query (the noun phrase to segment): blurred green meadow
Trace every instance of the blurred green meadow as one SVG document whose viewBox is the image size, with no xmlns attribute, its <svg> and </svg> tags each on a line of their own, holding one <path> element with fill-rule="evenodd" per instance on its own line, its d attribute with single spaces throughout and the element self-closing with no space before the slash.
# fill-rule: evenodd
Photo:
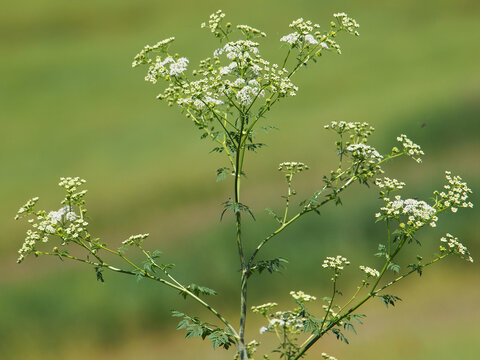
<svg viewBox="0 0 480 360">
<path fill-rule="evenodd" d="M 0 229 L 0 359 L 224 359 L 230 356 L 197 339 L 185 342 L 168 310 L 199 312 L 208 320 L 208 315 L 167 288 L 115 274 L 105 273 L 106 283 L 96 282 L 94 271 L 77 264 L 30 256 L 22 265 L 15 264 L 27 224 L 13 221 L 16 211 L 29 198 L 40 195 L 40 208 L 57 209 L 63 194 L 56 184 L 60 176 L 79 176 L 87 179 L 90 231 L 111 244 L 119 243 L 133 234 L 150 232 L 149 245 L 163 251 L 165 261 L 176 263 L 175 272 L 179 278 L 217 289 L 221 296 L 211 301 L 233 318 L 237 313 L 238 273 L 231 218 L 219 222 L 221 205 L 230 195 L 231 181 L 216 182 L 216 169 L 226 165 L 219 154 L 208 154 L 212 147 L 178 110 L 155 99 L 161 88 L 143 81 L 144 69 L 131 69 L 132 58 L 145 45 L 175 35 L 174 48 L 194 65 L 218 46 L 215 39 L 198 25 L 220 7 L 233 24 L 249 24 L 268 33 L 262 52 L 275 63 L 281 59 L 284 50 L 277 39 L 288 32 L 290 21 L 302 16 L 327 27 L 333 12 L 344 11 L 359 21 L 361 38 L 339 37 L 344 53 L 340 56 L 331 53 L 293 80 L 300 88 L 297 97 L 283 101 L 268 116 L 269 123 L 281 129 L 260 137 L 269 144 L 256 155 L 248 155 L 243 194 L 245 202 L 253 208 L 258 221 L 247 221 L 247 247 L 251 248 L 276 225 L 262 210 L 267 207 L 280 209 L 285 186 L 276 166 L 283 161 L 303 161 L 311 167 L 296 183 L 299 201 L 320 187 L 322 176 L 336 163 L 333 138 L 322 126 L 331 121 L 367 121 L 377 128 L 371 143 L 387 152 L 401 132 L 423 146 L 426 155 L 422 166 L 406 159 L 389 166 L 389 174 L 407 182 L 407 195 L 426 198 L 443 184 L 445 169 L 462 176 L 474 191 L 472 202 L 480 206 L 480 2 L 475 0 L 427 1 L 275 0 L 230 2 L 209 0 L 176 2 L 109 0 L 100 1 L 20 0 L 3 4 L 0 14 L 0 164 Z M 453 258 L 427 270 L 421 279 L 408 279 L 393 292 L 404 300 L 388 311 L 379 302 L 367 305 L 365 324 L 348 346 L 330 338 L 317 347 L 315 355 L 324 351 L 343 360 L 380 359 L 477 359 L 480 352 L 480 269 L 478 263 L 472 265 Z M 320 216 L 307 217 L 268 246 L 265 256 L 285 256 L 291 262 L 283 273 L 252 280 L 250 306 L 282 298 L 282 309 L 294 305 L 287 300 L 288 291 L 301 289 L 320 298 L 328 293 L 328 277 L 319 269 L 324 256 L 343 255 L 359 264 L 375 265 L 378 260 L 372 256 L 384 233 L 381 224 L 375 224 L 373 215 L 380 205 L 373 190 L 357 187 L 343 196 L 343 207 L 327 207 Z M 411 248 L 411 255 L 433 252 L 446 230 L 458 236 L 476 259 L 480 259 L 480 212 L 476 208 L 441 218 L 437 229 L 425 231 L 422 248 Z M 268 336 L 256 336 L 261 320 L 252 315 L 249 320 L 250 334 L 268 345 Z"/>
</svg>

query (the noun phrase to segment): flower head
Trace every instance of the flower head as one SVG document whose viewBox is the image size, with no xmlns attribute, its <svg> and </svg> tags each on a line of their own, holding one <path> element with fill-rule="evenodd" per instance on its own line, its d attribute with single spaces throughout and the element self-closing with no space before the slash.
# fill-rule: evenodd
<svg viewBox="0 0 480 360">
<path fill-rule="evenodd" d="M 296 291 L 298 292 L 292 291 L 291 290 L 290 294 L 294 299 L 302 303 L 316 300 L 316 298 L 317 297 L 306 294 L 302 291 Z"/>
<path fill-rule="evenodd" d="M 458 208 L 473 208 L 473 202 L 468 201 L 469 195 L 473 192 L 468 186 L 466 182 L 464 182 L 460 176 L 452 176 L 451 171 L 446 171 L 445 175 L 447 183 L 444 187 L 444 191 L 440 192 L 433 193 L 439 197 L 438 202 L 439 207 L 444 208 L 450 208 L 452 212 L 456 212 Z"/>
<path fill-rule="evenodd" d="M 446 246 L 446 249 L 444 246 L 440 246 L 440 250 L 443 252 L 449 252 L 455 254 L 457 254 L 462 258 L 468 261 L 473 263 L 473 259 L 471 256 L 469 251 L 466 246 L 459 242 L 457 237 L 455 237 L 449 233 L 448 232 L 445 236 L 440 239 Z"/>
<path fill-rule="evenodd" d="M 335 257 L 326 257 L 322 265 L 323 268 L 330 268 L 335 270 L 335 271 L 339 270 L 343 270 L 345 266 L 350 264 L 350 262 L 344 257 L 340 255 L 339 255 Z"/>
<path fill-rule="evenodd" d="M 424 154 L 424 153 L 420 146 L 412 142 L 406 135 L 402 134 L 396 139 L 401 143 L 402 143 L 404 153 L 408 156 L 409 156 L 413 159 L 418 163 L 422 162 L 421 156 L 425 155 Z"/>
</svg>

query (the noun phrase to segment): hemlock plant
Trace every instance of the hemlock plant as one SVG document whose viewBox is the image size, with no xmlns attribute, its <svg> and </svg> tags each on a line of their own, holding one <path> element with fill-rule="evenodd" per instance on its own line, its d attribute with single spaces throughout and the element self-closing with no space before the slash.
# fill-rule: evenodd
<svg viewBox="0 0 480 360">
<path fill-rule="evenodd" d="M 403 134 L 397 138 L 398 144 L 388 154 L 380 154 L 367 140 L 374 130 L 368 123 L 332 122 L 324 128 L 337 134 L 335 145 L 338 156 L 338 167 L 323 177 L 323 185 L 307 199 L 294 203 L 293 180 L 309 167 L 301 162 L 283 162 L 278 168 L 285 178 L 287 187 L 284 209 L 280 212 L 266 209 L 277 224 L 263 239 L 256 239 L 257 245 L 251 252 L 246 252 L 242 230 L 244 216 L 253 216 L 252 209 L 241 201 L 241 182 L 246 152 L 258 150 L 264 145 L 256 141 L 256 130 L 269 128 L 264 119 L 271 108 L 288 97 L 295 96 L 298 89 L 293 80 L 295 74 L 327 53 L 342 51 L 336 40 L 341 33 L 358 36 L 358 23 L 344 13 L 336 13 L 327 31 L 321 31 L 319 25 L 299 18 L 290 24 L 291 32 L 280 39 L 285 55 L 278 65 L 261 57 L 258 40 L 267 37 L 264 32 L 246 25 L 235 26 L 224 21 L 225 14 L 219 10 L 202 26 L 220 40 L 221 46 L 209 57 L 201 61 L 197 69 L 189 72 L 189 59 L 170 52 L 173 37 L 144 48 L 134 59 L 132 67 L 143 66 L 147 68 L 146 82 L 166 84 L 158 98 L 178 107 L 202 133 L 202 138 L 208 138 L 216 144 L 213 150 L 225 156 L 225 166 L 216 170 L 219 180 L 233 175 L 232 198 L 225 202 L 222 216 L 233 216 L 236 225 L 231 245 L 237 248 L 240 267 L 240 319 L 228 319 L 215 309 L 209 298 L 217 293 L 208 287 L 183 282 L 175 277 L 172 264 L 161 263 L 161 252 L 149 250 L 143 246 L 148 234 L 133 235 L 118 245 L 109 245 L 90 234 L 85 199 L 84 180 L 79 178 L 61 178 L 59 185 L 65 192 L 60 209 L 52 211 L 36 210 L 38 196 L 30 200 L 18 211 L 16 218 L 28 218 L 31 225 L 19 254 L 18 263 L 30 254 L 55 256 L 62 260 L 73 260 L 94 267 L 98 280 L 103 281 L 105 269 L 155 281 L 199 302 L 211 315 L 208 320 L 176 311 L 172 315 L 180 319 L 177 329 L 185 329 L 187 338 L 197 336 L 211 341 L 214 348 L 235 348 L 235 359 L 280 358 L 294 360 L 305 357 L 309 349 L 326 334 L 333 333 L 339 340 L 347 341 L 345 333 L 366 317 L 357 310 L 371 298 L 378 298 L 387 306 L 393 306 L 399 298 L 387 292 L 391 286 L 412 274 L 422 274 L 425 268 L 454 253 L 473 263 L 468 250 L 455 236 L 448 233 L 440 239 L 438 252 L 427 259 L 418 256 L 409 264 L 397 263 L 398 254 L 412 243 L 421 243 L 418 231 L 425 227 L 436 227 L 440 214 L 474 206 L 468 199 L 471 191 L 463 180 L 447 171 L 444 189 L 435 192 L 429 201 L 402 198 L 399 194 L 406 183 L 384 176 L 383 164 L 396 158 L 406 156 L 421 164 L 422 149 Z M 276 236 L 292 226 L 298 219 L 311 213 L 319 213 L 319 209 L 330 202 L 341 204 L 340 194 L 355 183 L 376 186 L 383 204 L 373 218 L 385 225 L 386 235 L 379 245 L 377 255 L 384 263 L 378 270 L 370 266 L 355 264 L 341 255 L 327 256 L 321 267 L 331 274 L 331 288 L 323 299 L 323 312 L 314 314 L 307 307 L 317 298 L 300 291 L 290 291 L 295 307 L 285 311 L 278 310 L 275 301 L 253 306 L 247 304 L 248 284 L 250 277 L 282 270 L 287 262 L 285 258 L 259 259 L 264 246 L 272 246 Z M 347 299 L 342 298 L 337 279 L 349 271 L 348 267 L 356 267 L 361 279 L 355 289 L 343 291 Z M 245 335 L 248 310 L 264 318 L 265 324 L 253 334 Z M 266 336 L 278 338 L 278 346 L 273 349 L 261 349 L 259 340 Z M 129 254 L 135 250 L 146 258 L 138 264 Z M 336 359 L 323 352 L 323 359 Z M 394 273 L 386 281 L 387 272 Z"/>
</svg>

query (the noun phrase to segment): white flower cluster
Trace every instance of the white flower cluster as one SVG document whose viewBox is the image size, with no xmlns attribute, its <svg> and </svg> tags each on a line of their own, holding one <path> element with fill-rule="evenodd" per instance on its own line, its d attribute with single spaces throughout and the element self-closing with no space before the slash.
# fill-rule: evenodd
<svg viewBox="0 0 480 360">
<path fill-rule="evenodd" d="M 448 247 L 447 249 L 442 246 L 440 248 L 441 251 L 447 251 L 447 250 L 452 253 L 460 255 L 462 258 L 472 263 L 473 263 L 473 259 L 470 255 L 470 253 L 467 248 L 466 246 L 459 242 L 457 237 L 455 237 L 449 233 L 448 232 L 445 236 L 445 237 L 440 238 L 441 242 L 445 243 Z"/>
<path fill-rule="evenodd" d="M 251 309 L 253 313 L 258 313 L 262 315 L 266 315 L 269 311 L 279 305 L 276 303 L 268 303 L 257 306 L 252 306 Z"/>
<path fill-rule="evenodd" d="M 296 33 L 291 33 L 280 38 L 280 41 L 283 42 L 287 42 L 288 44 L 292 45 L 296 44 L 300 36 L 299 34 L 295 32 Z"/>
<path fill-rule="evenodd" d="M 338 359 L 334 357 L 327 354 L 323 352 L 321 355 L 323 359 L 328 360 L 336 360 Z"/>
<path fill-rule="evenodd" d="M 379 187 L 382 190 L 386 190 L 384 191 L 389 192 L 397 190 L 402 190 L 405 185 L 405 183 L 397 180 L 398 179 L 391 179 L 387 177 L 382 177 L 384 178 L 377 178 L 375 181 L 375 185 Z"/>
<path fill-rule="evenodd" d="M 338 31 L 343 30 L 347 31 L 349 33 L 359 36 L 359 34 L 357 30 L 359 27 L 358 23 L 353 19 L 349 17 L 344 13 L 338 13 L 333 15 L 337 20 L 338 26 L 333 22 L 332 21 L 330 31 L 325 34 L 323 34 L 319 31 L 320 25 L 312 23 L 311 21 L 300 18 L 292 22 L 289 26 L 295 30 L 295 31 L 282 37 L 279 41 L 288 43 L 291 47 L 300 49 L 300 53 L 303 53 L 306 48 L 309 52 L 312 49 L 316 50 L 317 48 L 324 49 L 335 49 L 338 54 L 341 54 L 341 49 L 334 39 Z M 316 56 L 320 55 L 320 50 L 314 55 Z"/>
<path fill-rule="evenodd" d="M 33 223 L 31 227 L 38 229 L 44 233 L 51 234 L 56 234 L 62 227 L 65 221 L 74 222 L 77 218 L 77 213 L 73 212 L 70 206 L 66 206 L 56 211 L 50 211 L 46 216 L 40 212 L 37 216 L 37 223 Z"/>
<path fill-rule="evenodd" d="M 85 227 L 89 224 L 83 220 L 83 215 L 86 210 L 81 208 L 84 202 L 83 198 L 86 193 L 86 189 L 75 194 L 79 186 L 83 185 L 86 181 L 78 177 L 61 177 L 58 185 L 66 190 L 66 197 L 62 202 L 65 206 L 57 210 L 48 212 L 44 211 L 45 210 L 34 212 L 33 209 L 38 200 L 38 196 L 30 200 L 18 211 L 16 219 L 30 213 L 35 217 L 28 220 L 34 230 L 28 230 L 23 246 L 19 251 L 20 256 L 17 261 L 21 262 L 27 255 L 35 250 L 35 244 L 39 241 L 48 242 L 50 236 L 56 236 L 61 238 L 64 243 L 78 238 L 82 235 L 88 236 Z M 73 206 L 78 206 L 79 214 L 73 210 Z"/>
<path fill-rule="evenodd" d="M 196 108 L 201 109 L 205 107 L 205 103 L 210 108 L 215 106 L 216 105 L 220 105 L 224 104 L 224 102 L 218 99 L 213 98 L 210 96 L 205 96 L 202 100 L 198 99 L 193 100 L 193 104 Z"/>
<path fill-rule="evenodd" d="M 148 45 L 135 57 L 133 67 L 144 63 L 148 68 L 145 80 L 155 84 L 162 79 L 168 84 L 157 97 L 167 102 L 170 106 L 177 105 L 182 109 L 187 117 L 192 119 L 195 125 L 208 136 L 217 138 L 219 133 L 229 132 L 238 120 L 230 119 L 232 111 L 249 112 L 248 119 L 257 115 L 260 117 L 282 98 L 296 95 L 298 88 L 290 79 L 299 67 L 299 63 L 292 72 L 262 58 L 255 38 L 266 37 L 266 33 L 247 25 L 239 25 L 235 28 L 245 36 L 240 40 L 230 41 L 229 36 L 232 32 L 232 26 L 229 22 L 224 23 L 225 14 L 219 10 L 211 15 L 208 23 L 203 23 L 201 27 L 208 27 L 215 36 L 225 41 L 224 45 L 214 51 L 212 56 L 201 61 L 198 69 L 192 70 L 192 76 L 197 77 L 193 82 L 183 75 L 190 66 L 188 59 L 170 54 L 169 47 L 174 38 L 170 38 L 163 40 L 153 47 Z M 305 64 L 319 55 L 322 49 L 339 48 L 334 39 L 339 28 L 332 28 L 323 34 L 318 31 L 320 25 L 301 19 L 291 22 L 290 27 L 294 32 L 281 41 L 296 41 L 300 44 L 298 58 Z M 225 141 L 233 141 L 233 137 Z M 221 118 L 222 124 L 217 123 Z M 222 126 L 224 120 L 226 125 Z"/>
<path fill-rule="evenodd" d="M 401 134 L 398 138 L 397 136 L 397 141 L 401 142 L 403 147 L 404 152 L 418 163 L 422 163 L 422 159 L 419 157 L 424 155 L 424 153 L 420 146 L 414 143 L 403 134 Z"/>
<path fill-rule="evenodd" d="M 233 61 L 227 66 L 220 68 L 219 72 L 221 76 L 222 75 L 227 75 L 231 73 L 236 67 L 237 69 L 237 62 Z"/>
<path fill-rule="evenodd" d="M 357 36 L 359 36 L 359 34 L 357 30 L 360 26 L 359 25 L 355 20 L 355 19 L 349 17 L 346 13 L 342 12 L 340 13 L 336 13 L 333 15 L 337 20 L 340 24 L 342 28 L 343 28 L 348 32 L 353 34 Z"/>
<path fill-rule="evenodd" d="M 187 69 L 189 61 L 187 58 L 183 57 L 181 58 L 180 58 L 176 61 L 171 62 L 169 74 L 172 76 L 177 76 L 183 73 Z"/>
<path fill-rule="evenodd" d="M 210 17 L 208 23 L 208 28 L 209 26 L 211 32 L 214 33 L 218 31 L 218 29 L 220 22 L 224 19 L 225 15 L 222 10 L 218 10 L 218 11 L 210 15 Z M 207 27 L 207 23 L 202 23 L 201 26 L 203 28 Z"/>
<path fill-rule="evenodd" d="M 56 211 L 52 211 L 47 215 L 47 219 L 50 223 L 50 225 L 56 225 L 63 220 L 63 218 L 68 221 L 72 222 L 76 220 L 78 216 L 75 212 L 73 212 L 70 206 L 66 206 Z M 54 231 L 53 231 L 49 231 L 47 232 L 54 233 Z"/>
<path fill-rule="evenodd" d="M 323 268 L 331 268 L 335 270 L 343 270 L 345 266 L 350 264 L 350 262 L 344 257 L 340 255 L 339 255 L 335 257 L 326 257 L 322 265 Z"/>
<path fill-rule="evenodd" d="M 260 56 L 257 43 L 249 40 L 241 40 L 233 42 L 229 42 L 222 47 L 214 51 L 214 57 L 202 60 L 200 64 L 200 70 L 193 72 L 197 75 L 204 75 L 201 79 L 185 83 L 180 86 L 173 82 L 157 97 L 168 100 L 170 104 L 175 103 L 185 109 L 190 116 L 205 118 L 206 112 L 205 103 L 209 104 L 209 111 L 218 105 L 232 106 L 233 99 L 238 103 L 233 106 L 239 106 L 250 107 L 257 99 L 265 97 L 267 92 L 276 93 L 281 97 L 295 95 L 298 88 L 293 84 L 288 76 L 288 71 L 284 69 L 279 69 L 278 65 L 269 63 Z M 162 70 L 163 62 L 156 69 L 153 65 L 147 77 L 150 81 L 155 82 L 159 76 L 158 70 L 166 73 L 167 69 Z M 226 66 L 221 66 L 220 56 L 224 55 L 229 62 Z"/>
<path fill-rule="evenodd" d="M 304 319 L 300 317 L 298 313 L 289 311 L 283 312 L 279 311 L 275 313 L 270 315 L 271 318 L 268 325 L 260 328 L 260 334 L 264 334 L 266 332 L 271 331 L 277 328 L 282 328 L 286 331 L 292 333 L 300 333 L 304 326 Z"/>
<path fill-rule="evenodd" d="M 301 34 L 306 35 L 310 33 L 314 30 L 320 28 L 320 24 L 314 24 L 309 20 L 304 20 L 303 18 L 299 18 L 300 19 L 298 19 L 291 22 L 293 23 L 289 24 L 289 27 L 297 31 Z"/>
<path fill-rule="evenodd" d="M 69 224 L 69 226 L 65 228 L 64 234 L 66 234 L 66 239 L 64 240 L 68 240 L 68 237 L 71 237 L 71 239 L 75 239 L 79 238 L 83 235 L 87 235 L 88 233 L 86 227 L 89 223 L 85 221 L 84 220 L 80 218 Z"/>
<path fill-rule="evenodd" d="M 155 64 L 151 65 L 145 78 L 145 80 L 154 84 L 158 81 L 159 78 L 165 78 L 168 76 L 177 76 L 181 75 L 185 70 L 186 72 L 188 65 L 189 61 L 186 57 L 179 58 L 176 62 L 170 55 L 164 59 L 157 57 Z"/>
<path fill-rule="evenodd" d="M 380 274 L 378 270 L 371 268 L 367 266 L 360 265 L 359 267 L 367 276 L 368 277 L 379 277 Z"/>
<path fill-rule="evenodd" d="M 17 220 L 23 216 L 27 214 L 32 213 L 33 211 L 34 206 L 35 206 L 39 199 L 39 197 L 35 197 L 27 201 L 27 203 L 22 206 L 18 211 L 16 217 L 15 215 L 15 220 Z"/>
<path fill-rule="evenodd" d="M 279 165 L 278 171 L 282 171 L 291 174 L 296 174 L 309 169 L 309 167 L 303 163 L 301 162 L 284 162 Z"/>
<path fill-rule="evenodd" d="M 246 107 L 250 105 L 257 97 L 264 97 L 265 91 L 259 87 L 259 83 L 255 80 L 250 80 L 247 85 L 243 86 L 236 94 L 236 99 L 239 100 L 240 104 Z M 243 80 L 242 78 L 237 80 Z"/>
<path fill-rule="evenodd" d="M 292 291 L 291 290 L 290 294 L 294 299 L 302 303 L 307 302 L 314 301 L 317 299 L 315 298 L 317 297 L 306 294 L 302 291 L 296 291 L 298 292 Z"/>
<path fill-rule="evenodd" d="M 473 208 L 473 202 L 467 201 L 469 196 L 472 192 L 468 186 L 466 182 L 463 182 L 461 176 L 452 176 L 451 171 L 446 171 L 445 176 L 448 184 L 444 185 L 445 190 L 437 194 L 441 197 L 440 203 L 446 208 L 450 207 L 451 211 L 455 213 L 459 208 Z"/>
<path fill-rule="evenodd" d="M 127 239 L 122 242 L 122 244 L 127 245 L 133 245 L 140 246 L 144 239 L 146 239 L 149 235 L 147 232 L 146 234 L 142 234 L 134 235 L 131 236 Z"/>
<path fill-rule="evenodd" d="M 223 76 L 232 74 L 234 72 L 240 75 L 251 73 L 250 79 L 241 77 L 232 82 L 229 79 L 223 80 L 219 77 L 214 78 L 216 83 L 217 81 L 220 92 L 230 93 L 233 87 L 236 91 L 236 97 L 241 100 L 242 104 L 250 104 L 257 96 L 264 97 L 266 88 L 273 93 L 278 92 L 283 96 L 287 95 L 294 96 L 298 88 L 291 82 L 286 69 L 279 69 L 278 64 L 271 64 L 259 56 L 258 43 L 248 40 L 239 40 L 239 41 L 227 43 L 224 47 L 215 50 L 214 55 L 216 57 L 224 54 L 232 62 L 227 66 L 221 67 L 218 73 Z M 215 71 L 211 74 L 217 76 Z"/>
<path fill-rule="evenodd" d="M 298 47 L 300 48 L 318 45 L 320 43 L 320 46 L 328 50 L 328 46 L 325 42 L 319 42 L 320 32 L 311 33 L 315 30 L 319 29 L 321 25 L 315 24 L 314 25 L 311 21 L 300 18 L 291 23 L 289 27 L 294 29 L 295 32 L 286 35 L 280 38 L 280 42 L 285 42 L 294 47 Z"/>
<path fill-rule="evenodd" d="M 434 228 L 438 219 L 436 215 L 436 209 L 431 206 L 424 201 L 420 201 L 415 199 L 401 199 L 401 196 L 397 195 L 393 201 L 388 198 L 385 198 L 386 206 L 381 208 L 381 209 L 387 217 L 393 217 L 399 219 L 400 216 L 407 216 L 408 218 L 407 224 L 414 227 L 419 228 L 428 222 Z M 377 218 L 382 216 L 381 212 L 375 215 Z"/>
<path fill-rule="evenodd" d="M 259 43 L 249 40 L 240 40 L 233 42 L 229 42 L 221 48 L 214 50 L 214 56 L 217 57 L 223 54 L 230 60 L 239 62 L 246 61 L 250 61 L 254 59 L 259 53 L 258 47 Z"/>
<path fill-rule="evenodd" d="M 89 224 L 82 219 L 81 219 L 68 205 L 56 211 L 51 211 L 46 216 L 44 210 L 37 213 L 36 218 L 37 222 L 33 219 L 29 220 L 34 230 L 28 230 L 24 243 L 19 251 L 20 256 L 17 261 L 19 264 L 25 257 L 25 256 L 34 251 L 36 243 L 40 240 L 45 243 L 49 241 L 49 235 L 53 235 L 61 237 L 63 241 L 67 241 L 70 239 L 76 239 L 85 231 L 85 227 Z"/>
<path fill-rule="evenodd" d="M 383 156 L 379 154 L 377 150 L 373 147 L 362 143 L 352 144 L 347 147 L 346 150 L 352 153 L 353 157 L 361 160 L 365 160 L 371 163 L 377 163 L 383 159 Z"/>
</svg>

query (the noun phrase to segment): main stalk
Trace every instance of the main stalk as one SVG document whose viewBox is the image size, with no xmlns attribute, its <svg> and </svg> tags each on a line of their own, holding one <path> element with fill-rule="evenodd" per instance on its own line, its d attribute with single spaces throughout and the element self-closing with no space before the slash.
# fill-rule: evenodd
<svg viewBox="0 0 480 360">
<path fill-rule="evenodd" d="M 236 238 L 241 268 L 241 289 L 240 308 L 239 341 L 238 343 L 240 360 L 248 360 L 248 355 L 245 342 L 245 333 L 247 304 L 247 272 L 246 263 L 243 248 L 241 225 L 240 185 L 241 179 L 243 160 L 245 148 L 245 136 L 243 134 L 247 119 L 242 113 L 241 120 L 241 127 L 238 139 L 238 145 L 236 150 L 235 167 L 234 200 L 235 204 L 236 234 Z"/>
</svg>

